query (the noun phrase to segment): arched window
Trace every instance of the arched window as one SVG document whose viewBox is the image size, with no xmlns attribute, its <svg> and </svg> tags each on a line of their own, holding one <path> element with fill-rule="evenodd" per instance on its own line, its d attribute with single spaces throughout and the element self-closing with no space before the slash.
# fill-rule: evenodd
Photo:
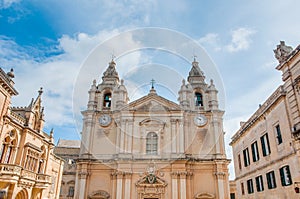
<svg viewBox="0 0 300 199">
<path fill-rule="evenodd" d="M 104 93 L 103 107 L 108 108 L 112 107 L 111 106 L 111 93 L 106 93 L 105 95 Z"/>
<path fill-rule="evenodd" d="M 7 145 L 3 144 L 2 145 L 0 151 L 0 163 L 1 163 L 3 158 L 5 147 Z"/>
<path fill-rule="evenodd" d="M 197 92 L 195 94 L 195 105 L 198 106 L 203 106 L 203 98 L 201 93 Z"/>
<path fill-rule="evenodd" d="M 146 154 L 150 154 L 154 155 L 157 154 L 158 141 L 158 137 L 156 133 L 152 132 L 151 132 L 147 134 L 146 141 Z"/>
<path fill-rule="evenodd" d="M 38 163 L 38 167 L 37 172 L 40 173 L 44 173 L 44 169 L 46 160 L 45 161 L 46 157 L 46 148 L 43 144 L 41 147 L 41 152 L 42 150 L 41 155 Z"/>
<path fill-rule="evenodd" d="M 12 153 L 12 146 L 8 146 L 7 149 L 6 154 L 4 160 L 4 162 L 2 163 L 7 163 L 5 164 L 9 163 Z"/>
<path fill-rule="evenodd" d="M 0 156 L 0 162 L 3 163 L 11 163 L 11 160 L 15 149 L 17 144 L 16 137 L 16 133 L 14 131 L 10 131 L 4 140 L 4 141 L 1 147 Z"/>
</svg>

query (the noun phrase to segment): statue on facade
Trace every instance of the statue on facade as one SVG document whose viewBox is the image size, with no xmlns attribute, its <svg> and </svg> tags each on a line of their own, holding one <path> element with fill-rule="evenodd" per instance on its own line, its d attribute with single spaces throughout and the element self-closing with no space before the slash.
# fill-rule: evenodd
<svg viewBox="0 0 300 199">
<path fill-rule="evenodd" d="M 292 52 L 293 48 L 290 46 L 285 45 L 285 42 L 284 41 L 280 41 L 280 43 L 274 51 L 273 49 L 275 56 L 275 57 L 279 62 L 280 64 L 284 62 L 287 58 L 290 53 Z"/>
</svg>

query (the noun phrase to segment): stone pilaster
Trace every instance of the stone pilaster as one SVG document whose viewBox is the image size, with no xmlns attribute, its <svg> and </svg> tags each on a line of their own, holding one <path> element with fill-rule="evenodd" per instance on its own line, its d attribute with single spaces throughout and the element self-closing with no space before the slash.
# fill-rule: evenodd
<svg viewBox="0 0 300 199">
<path fill-rule="evenodd" d="M 177 172 L 173 172 L 171 173 L 172 179 L 172 199 L 178 199 L 178 183 L 177 185 L 178 181 L 178 174 Z"/>
<path fill-rule="evenodd" d="M 127 123 L 126 138 L 127 136 L 127 148 L 126 152 L 128 153 L 132 153 L 132 147 L 133 131 L 133 121 L 131 120 L 130 119 Z"/>
<path fill-rule="evenodd" d="M 183 122 L 184 121 L 180 120 L 178 125 L 179 133 L 179 153 L 182 154 L 184 153 L 184 135 L 183 126 Z"/>
<path fill-rule="evenodd" d="M 221 134 L 221 130 L 219 126 L 220 125 L 219 120 L 219 118 L 215 116 L 213 116 L 212 119 L 212 126 L 214 134 L 213 144 L 215 145 L 215 154 L 218 156 L 222 155 L 221 154 L 220 140 L 224 137 Z M 216 158 L 218 158 L 217 156 Z"/>
<path fill-rule="evenodd" d="M 121 148 L 120 144 L 121 140 L 121 132 L 122 134 L 121 130 L 120 121 L 115 119 L 116 125 L 116 129 L 117 127 L 116 132 L 117 130 L 116 141 L 116 154 L 119 154 L 120 152 L 120 148 Z"/>
<path fill-rule="evenodd" d="M 125 149 L 125 133 L 127 133 L 123 130 L 125 130 L 125 121 L 123 120 L 121 121 L 120 132 L 120 153 L 124 153 Z"/>
<path fill-rule="evenodd" d="M 179 172 L 180 184 L 180 199 L 186 199 L 186 182 L 187 172 Z"/>
<path fill-rule="evenodd" d="M 79 185 L 78 189 L 79 187 L 78 195 L 78 199 L 85 198 L 86 186 L 87 176 L 88 178 L 89 173 L 86 171 L 80 171 L 78 174 L 79 181 Z"/>
<path fill-rule="evenodd" d="M 116 185 L 117 181 L 117 172 L 115 171 L 111 173 L 112 188 L 111 189 L 111 199 L 115 199 L 116 197 L 116 192 L 117 192 L 116 188 L 117 184 Z"/>
<path fill-rule="evenodd" d="M 176 121 L 175 119 L 171 119 L 171 153 L 175 154 L 176 152 L 177 137 L 176 132 Z"/>
<path fill-rule="evenodd" d="M 124 195 L 124 199 L 131 199 L 131 181 L 132 173 L 127 172 L 124 174 L 125 178 L 125 188 Z"/>
<path fill-rule="evenodd" d="M 82 156 L 84 156 L 91 153 L 90 148 L 90 147 L 92 144 L 91 142 L 93 138 L 93 126 L 95 126 L 95 123 L 93 121 L 92 114 L 90 112 L 86 111 L 84 114 L 84 124 L 83 128 L 82 139 L 81 152 L 80 152 Z"/>
<path fill-rule="evenodd" d="M 117 180 L 116 199 L 122 199 L 123 197 L 123 193 L 122 195 L 123 191 L 123 186 L 122 188 L 123 182 L 123 174 L 122 172 L 118 172 L 117 175 Z"/>
<path fill-rule="evenodd" d="M 222 165 L 223 167 L 223 162 L 217 162 L 216 165 L 216 170 L 215 174 L 217 182 L 218 190 L 218 198 L 228 198 L 228 196 L 225 196 L 225 193 L 229 193 L 225 191 L 224 182 L 226 179 L 226 174 L 223 170 Z"/>
</svg>

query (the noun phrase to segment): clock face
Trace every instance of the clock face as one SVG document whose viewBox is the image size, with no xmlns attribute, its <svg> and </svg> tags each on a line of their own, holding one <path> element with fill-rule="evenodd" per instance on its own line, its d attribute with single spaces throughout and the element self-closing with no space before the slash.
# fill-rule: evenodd
<svg viewBox="0 0 300 199">
<path fill-rule="evenodd" d="M 207 122 L 207 118 L 205 116 L 200 114 L 201 115 L 196 115 L 194 118 L 194 123 L 198 126 L 204 126 Z"/>
<path fill-rule="evenodd" d="M 107 114 L 103 114 L 105 115 L 101 115 L 99 118 L 99 122 L 101 126 L 108 126 L 111 122 L 111 117 Z"/>
</svg>

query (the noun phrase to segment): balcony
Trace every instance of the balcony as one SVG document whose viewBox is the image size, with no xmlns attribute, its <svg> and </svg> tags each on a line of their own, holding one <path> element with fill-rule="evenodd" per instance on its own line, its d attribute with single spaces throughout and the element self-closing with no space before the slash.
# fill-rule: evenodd
<svg viewBox="0 0 300 199">
<path fill-rule="evenodd" d="M 48 187 L 51 183 L 51 176 L 44 174 L 38 174 L 29 170 L 23 169 L 21 166 L 12 164 L 0 164 L 0 182 L 20 183 L 21 184 L 32 186 L 36 188 L 44 188 Z"/>
<path fill-rule="evenodd" d="M 51 176 L 44 174 L 38 174 L 37 173 L 36 178 L 35 188 L 44 188 L 48 187 L 51 183 Z"/>
<path fill-rule="evenodd" d="M 36 174 L 34 172 L 27 170 L 23 169 L 21 172 L 21 178 L 28 180 L 35 181 L 36 177 Z"/>
<path fill-rule="evenodd" d="M 0 181 L 13 182 L 17 182 L 21 174 L 22 168 L 23 167 L 17 166 L 19 165 L 9 164 L 0 164 Z"/>
</svg>

